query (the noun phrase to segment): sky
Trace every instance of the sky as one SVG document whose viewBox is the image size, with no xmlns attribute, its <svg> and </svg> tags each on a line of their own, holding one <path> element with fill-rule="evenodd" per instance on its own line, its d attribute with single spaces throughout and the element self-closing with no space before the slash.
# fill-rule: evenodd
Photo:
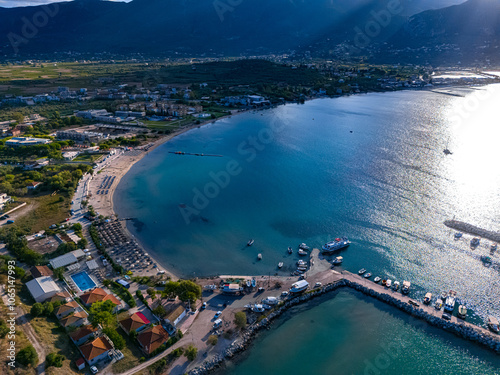
<svg viewBox="0 0 500 375">
<path fill-rule="evenodd" d="M 30 6 L 34 6 L 52 3 L 64 1 L 70 1 L 68 0 L 0 0 L 0 7 L 13 7 Z M 107 0 L 110 1 L 131 1 L 129 0 Z"/>
</svg>

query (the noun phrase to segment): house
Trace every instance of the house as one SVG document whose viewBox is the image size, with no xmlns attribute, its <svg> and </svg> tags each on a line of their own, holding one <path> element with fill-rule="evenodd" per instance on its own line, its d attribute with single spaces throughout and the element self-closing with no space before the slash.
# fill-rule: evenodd
<svg viewBox="0 0 500 375">
<path fill-rule="evenodd" d="M 142 332 L 137 336 L 137 340 L 140 344 L 141 348 L 145 354 L 150 355 L 157 349 L 162 345 L 166 343 L 169 338 L 169 335 L 161 325 L 156 325 L 158 326 L 151 327 Z"/>
<path fill-rule="evenodd" d="M 172 326 L 176 327 L 179 322 L 186 316 L 186 311 L 184 307 L 182 305 L 178 304 L 173 304 L 169 306 L 164 306 L 166 309 L 167 314 L 165 315 L 164 320 L 167 324 L 171 324 Z"/>
<path fill-rule="evenodd" d="M 96 288 L 81 295 L 80 298 L 86 307 L 90 307 L 94 302 L 110 300 L 116 306 L 115 309 L 121 307 L 122 305 L 121 301 L 117 299 L 114 295 L 108 293 L 101 288 Z"/>
<path fill-rule="evenodd" d="M 54 312 L 54 313 L 58 319 L 60 319 L 64 317 L 81 309 L 80 305 L 76 302 L 76 301 L 72 300 L 65 304 L 58 307 Z"/>
<path fill-rule="evenodd" d="M 100 326 L 94 328 L 92 325 L 86 325 L 82 327 L 69 334 L 69 335 L 71 339 L 77 346 L 81 345 L 90 339 L 94 339 L 95 337 L 99 335 L 101 328 Z"/>
<path fill-rule="evenodd" d="M 4 208 L 5 204 L 11 201 L 11 197 L 4 193 L 1 193 L 0 196 L 0 210 L 2 210 Z"/>
<path fill-rule="evenodd" d="M 119 322 L 120 325 L 124 331 L 128 334 L 133 331 L 137 332 L 147 327 L 147 325 L 151 323 L 150 322 L 144 315 L 144 314 L 140 312 L 136 312 L 127 318 L 120 321 Z"/>
<path fill-rule="evenodd" d="M 27 184 L 27 189 L 30 190 L 36 189 L 36 188 L 42 184 L 42 182 L 38 182 L 34 181 L 35 182 L 31 182 L 28 186 Z"/>
<path fill-rule="evenodd" d="M 72 253 L 68 253 L 63 255 L 62 255 L 51 260 L 50 259 L 50 263 L 53 269 L 59 268 L 60 267 L 64 267 L 78 262 L 78 260 L 76 256 Z"/>
<path fill-rule="evenodd" d="M 81 310 L 67 316 L 59 320 L 60 324 L 64 327 L 66 328 L 71 327 L 77 327 L 88 324 L 88 314 L 83 310 Z"/>
<path fill-rule="evenodd" d="M 110 351 L 114 348 L 107 336 L 103 335 L 88 342 L 80 346 L 79 349 L 87 363 L 91 366 L 103 359 L 107 358 Z"/>
<path fill-rule="evenodd" d="M 83 370 L 85 367 L 85 360 L 82 357 L 78 358 L 75 362 L 75 366 L 76 366 L 78 370 Z"/>
<path fill-rule="evenodd" d="M 43 276 L 29 281 L 25 284 L 36 302 L 42 302 L 50 298 L 56 294 L 61 292 L 62 290 L 54 281 L 51 276 Z"/>
<path fill-rule="evenodd" d="M 45 276 L 52 276 L 53 274 L 52 270 L 51 270 L 46 266 L 33 266 L 32 268 L 31 266 L 30 272 L 33 277 L 33 278 L 37 278 Z"/>
<path fill-rule="evenodd" d="M 57 301 L 68 302 L 72 299 L 71 298 L 70 294 L 66 291 L 62 291 L 62 292 L 57 293 L 45 301 L 48 302 L 55 302 Z"/>
</svg>

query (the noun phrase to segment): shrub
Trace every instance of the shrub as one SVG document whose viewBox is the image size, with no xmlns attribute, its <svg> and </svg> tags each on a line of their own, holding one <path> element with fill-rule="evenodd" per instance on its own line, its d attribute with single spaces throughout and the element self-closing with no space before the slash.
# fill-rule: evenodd
<svg viewBox="0 0 500 375">
<path fill-rule="evenodd" d="M 242 311 L 235 313 L 235 317 L 234 322 L 238 328 L 242 329 L 246 327 L 247 320 L 246 313 Z"/>
<path fill-rule="evenodd" d="M 184 354 L 189 361 L 193 361 L 196 357 L 198 352 L 197 348 L 192 345 L 189 345 L 187 349 L 185 350 Z"/>
<path fill-rule="evenodd" d="M 210 345 L 215 346 L 218 342 L 218 336 L 216 335 L 210 335 L 207 340 L 207 343 Z"/>
<path fill-rule="evenodd" d="M 63 366 L 63 362 L 65 358 L 63 355 L 55 353 L 49 353 L 46 357 L 46 367 L 54 366 L 55 367 L 61 367 Z"/>
<path fill-rule="evenodd" d="M 19 363 L 26 366 L 32 366 L 34 367 L 38 362 L 38 356 L 36 352 L 36 351 L 32 345 L 30 345 L 20 350 L 16 358 Z"/>
<path fill-rule="evenodd" d="M 116 349 L 120 350 L 124 348 L 125 346 L 125 340 L 115 329 L 107 328 L 102 331 L 109 337 L 109 338 L 113 343 Z"/>
<path fill-rule="evenodd" d="M 44 311 L 44 308 L 42 304 L 38 302 L 31 307 L 30 314 L 34 317 L 36 317 L 42 315 Z"/>
</svg>

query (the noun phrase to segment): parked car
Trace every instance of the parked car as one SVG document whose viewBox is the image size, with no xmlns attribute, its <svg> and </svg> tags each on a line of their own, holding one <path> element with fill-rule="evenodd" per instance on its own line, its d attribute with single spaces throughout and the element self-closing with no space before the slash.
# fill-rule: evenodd
<svg viewBox="0 0 500 375">
<path fill-rule="evenodd" d="M 9 224 L 13 224 L 14 222 L 14 220 L 7 220 L 7 222 L 5 223 Z"/>
<path fill-rule="evenodd" d="M 98 370 L 96 366 L 91 366 L 90 369 L 93 374 L 95 374 L 99 371 Z"/>
<path fill-rule="evenodd" d="M 223 313 L 221 311 L 217 311 L 214 317 L 214 319 L 216 319 Z"/>
<path fill-rule="evenodd" d="M 206 301 L 205 303 L 204 301 L 201 307 L 201 309 L 206 309 L 207 305 Z"/>
</svg>

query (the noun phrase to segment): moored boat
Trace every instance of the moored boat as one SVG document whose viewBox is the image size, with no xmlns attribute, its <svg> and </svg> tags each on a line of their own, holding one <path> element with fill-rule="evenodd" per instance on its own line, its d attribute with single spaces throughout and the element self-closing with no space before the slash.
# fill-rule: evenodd
<svg viewBox="0 0 500 375">
<path fill-rule="evenodd" d="M 251 286 L 254 287 L 256 287 L 256 279 L 254 278 L 252 278 L 251 282 Z"/>
<path fill-rule="evenodd" d="M 377 283 L 381 281 L 381 278 L 377 276 L 376 278 L 375 276 L 374 282 Z"/>
<path fill-rule="evenodd" d="M 496 333 L 499 333 L 500 329 L 498 320 L 497 318 L 493 316 L 489 316 L 488 319 L 488 326 L 490 329 L 491 330 Z"/>
<path fill-rule="evenodd" d="M 443 301 L 441 299 L 437 299 L 434 306 L 436 310 L 441 310 L 441 309 L 443 306 Z"/>
<path fill-rule="evenodd" d="M 385 286 L 386 286 L 387 280 L 385 279 L 382 280 L 382 285 Z"/>
<path fill-rule="evenodd" d="M 343 238 L 337 238 L 333 241 L 331 241 L 323 245 L 322 249 L 322 253 L 331 253 L 342 249 L 347 247 L 352 243 L 345 237 L 341 237 Z"/>
<path fill-rule="evenodd" d="M 262 255 L 260 252 L 257 256 L 257 259 L 260 260 L 262 259 Z"/>
<path fill-rule="evenodd" d="M 303 256 L 308 255 L 307 251 L 303 250 L 304 249 L 299 249 L 298 251 L 298 255 L 301 256 Z"/>
<path fill-rule="evenodd" d="M 301 243 L 299 246 L 299 249 L 305 250 L 309 250 L 309 245 L 308 247 L 305 243 Z"/>
<path fill-rule="evenodd" d="M 393 289 L 394 291 L 398 291 L 398 290 L 400 286 L 400 285 L 399 281 L 395 281 L 393 285 Z"/>
<path fill-rule="evenodd" d="M 335 265 L 340 265 L 343 261 L 343 257 L 341 256 L 339 256 L 334 259 L 332 263 Z"/>
<path fill-rule="evenodd" d="M 440 297 L 443 301 L 443 303 L 446 299 L 448 295 L 448 293 L 446 292 L 442 292 Z"/>
<path fill-rule="evenodd" d="M 452 290 L 450 290 L 447 297 L 446 297 L 444 309 L 447 312 L 451 314 L 451 312 L 452 314 L 455 307 L 456 301 L 456 292 Z"/>
<path fill-rule="evenodd" d="M 402 292 L 404 294 L 408 294 L 411 286 L 411 282 L 407 281 L 403 281 Z"/>
<path fill-rule="evenodd" d="M 367 272 L 369 273 L 364 274 L 364 278 L 368 278 L 367 279 L 371 277 L 372 275 L 372 273 Z"/>
<path fill-rule="evenodd" d="M 390 280 L 389 278 L 386 282 L 386 286 L 387 288 L 391 288 L 392 282 L 391 278 Z"/>
<path fill-rule="evenodd" d="M 428 294 L 427 292 L 424 298 L 424 304 L 430 304 L 432 297 L 432 293 L 428 292 Z"/>
<path fill-rule="evenodd" d="M 467 309 L 464 305 L 460 305 L 458 311 L 457 316 L 460 318 L 465 320 L 466 318 L 467 313 Z"/>
<path fill-rule="evenodd" d="M 247 246 L 252 246 L 254 242 L 254 239 L 250 239 L 247 243 Z"/>
<path fill-rule="evenodd" d="M 363 275 L 366 271 L 367 270 L 363 268 L 359 270 L 358 273 L 359 275 Z"/>
<path fill-rule="evenodd" d="M 282 268 L 283 266 L 283 262 L 279 262 L 278 264 L 278 268 Z"/>
<path fill-rule="evenodd" d="M 293 252 L 293 250 L 291 246 L 289 246 L 287 251 L 288 251 L 289 254 L 292 254 Z"/>
</svg>

